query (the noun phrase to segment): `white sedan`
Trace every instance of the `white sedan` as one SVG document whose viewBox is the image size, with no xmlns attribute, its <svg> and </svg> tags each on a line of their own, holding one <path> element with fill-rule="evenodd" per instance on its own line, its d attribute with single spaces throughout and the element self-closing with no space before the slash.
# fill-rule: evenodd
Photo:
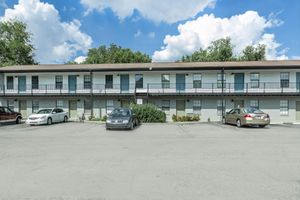
<svg viewBox="0 0 300 200">
<path fill-rule="evenodd" d="M 52 123 L 61 122 L 67 122 L 68 120 L 68 113 L 63 110 L 59 108 L 56 108 L 52 109 L 43 109 L 38 111 L 37 113 L 30 115 L 26 121 L 26 124 L 31 125 L 37 125 L 46 124 L 51 125 Z"/>
</svg>

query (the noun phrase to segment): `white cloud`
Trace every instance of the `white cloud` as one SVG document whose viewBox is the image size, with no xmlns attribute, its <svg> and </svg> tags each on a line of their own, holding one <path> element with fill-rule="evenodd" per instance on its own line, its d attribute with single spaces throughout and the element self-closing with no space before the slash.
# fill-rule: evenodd
<svg viewBox="0 0 300 200">
<path fill-rule="evenodd" d="M 87 57 L 85 56 L 80 56 L 74 59 L 76 60 L 74 60 L 77 64 L 81 64 L 81 63 L 85 62 L 85 61 Z"/>
<path fill-rule="evenodd" d="M 4 16 L 0 20 L 18 19 L 26 23 L 28 29 L 33 35 L 33 44 L 36 49 L 36 58 L 39 63 L 60 63 L 68 61 L 71 57 L 75 56 L 79 52 L 86 53 L 91 46 L 92 42 L 92 38 L 80 30 L 81 23 L 77 20 L 73 20 L 72 22 L 62 22 L 58 12 L 53 5 L 46 3 L 40 2 L 40 0 L 19 0 L 18 4 L 12 9 L 6 9 Z"/>
<path fill-rule="evenodd" d="M 184 24 L 180 24 L 178 27 L 179 35 L 167 35 L 164 40 L 164 45 L 161 50 L 155 51 L 152 57 L 154 61 L 172 61 L 180 59 L 184 55 L 192 54 L 195 51 L 201 48 L 205 48 L 213 41 L 221 38 L 230 37 L 235 47 L 235 54 L 239 54 L 247 45 L 256 45 L 259 43 L 267 45 L 266 54 L 267 59 L 287 59 L 283 52 L 278 52 L 278 48 L 282 45 L 275 41 L 275 35 L 266 33 L 266 29 L 279 25 L 279 21 L 272 19 L 268 20 L 261 16 L 255 11 L 248 11 L 243 14 L 233 16 L 229 18 L 217 18 L 212 14 L 208 15 L 206 14 L 194 20 L 188 21 Z"/>
<path fill-rule="evenodd" d="M 134 35 L 135 38 L 139 38 L 137 37 L 141 36 L 142 33 L 141 30 L 137 30 L 137 31 Z"/>
<path fill-rule="evenodd" d="M 185 0 L 165 0 L 161 1 L 153 0 L 81 0 L 80 3 L 86 7 L 88 12 L 95 10 L 102 12 L 109 7 L 121 20 L 131 16 L 136 9 L 144 17 L 155 22 L 162 22 L 172 23 L 190 18 L 196 16 L 199 12 L 203 11 L 206 7 L 213 8 L 216 0 L 189 0 L 188 2 Z"/>
<path fill-rule="evenodd" d="M 292 59 L 295 60 L 300 60 L 300 56 L 292 56 Z"/>
<path fill-rule="evenodd" d="M 155 32 L 149 32 L 148 35 L 148 37 L 153 39 L 154 37 L 155 39 L 155 34 L 156 36 Z"/>
</svg>

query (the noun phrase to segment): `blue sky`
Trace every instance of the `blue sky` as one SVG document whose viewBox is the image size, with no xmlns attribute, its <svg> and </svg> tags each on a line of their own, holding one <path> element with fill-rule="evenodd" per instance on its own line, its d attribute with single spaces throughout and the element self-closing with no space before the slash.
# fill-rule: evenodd
<svg viewBox="0 0 300 200">
<path fill-rule="evenodd" d="M 85 56 L 89 48 L 113 43 L 149 54 L 156 61 L 173 61 L 200 48 L 205 48 L 211 41 L 226 36 L 233 37 L 233 42 L 236 47 L 236 55 L 247 45 L 254 45 L 261 43 L 268 45 L 267 55 L 269 60 L 278 59 L 300 59 L 300 0 L 253 0 L 249 1 L 239 0 L 190 0 L 188 6 L 185 0 L 161 0 L 159 4 L 149 0 L 112 0 L 107 3 L 103 0 L 0 0 L 0 15 L 1 19 L 17 18 L 26 22 L 34 36 L 34 44 L 37 49 L 37 60 L 42 63 L 61 63 L 75 59 L 80 56 Z M 180 25 L 184 31 L 177 31 Z M 171 37 L 166 38 L 167 34 Z"/>
</svg>

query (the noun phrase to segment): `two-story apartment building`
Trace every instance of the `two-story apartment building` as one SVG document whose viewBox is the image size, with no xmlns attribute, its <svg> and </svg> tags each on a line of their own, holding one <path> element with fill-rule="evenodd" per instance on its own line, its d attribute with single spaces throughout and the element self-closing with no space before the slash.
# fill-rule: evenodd
<svg viewBox="0 0 300 200">
<path fill-rule="evenodd" d="M 219 121 L 224 113 L 235 106 L 249 106 L 256 107 L 270 114 L 272 123 L 294 122 L 300 122 L 300 61 L 262 61 L 260 62 L 234 62 L 168 63 L 119 64 L 73 65 L 51 65 L 13 66 L 0 68 L 0 105 L 8 106 L 13 110 L 21 112 L 25 118 L 30 114 L 42 108 L 60 107 L 68 111 L 71 119 L 76 119 L 83 114 L 86 116 L 93 115 L 97 117 L 102 117 L 111 111 L 114 107 L 127 106 L 130 102 L 155 104 L 166 113 L 169 120 L 173 114 L 182 115 L 200 115 L 201 121 Z"/>
</svg>

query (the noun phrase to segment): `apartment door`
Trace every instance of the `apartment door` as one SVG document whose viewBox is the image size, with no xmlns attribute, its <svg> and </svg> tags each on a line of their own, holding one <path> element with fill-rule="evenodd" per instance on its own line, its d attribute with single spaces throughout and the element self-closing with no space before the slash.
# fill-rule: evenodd
<svg viewBox="0 0 300 200">
<path fill-rule="evenodd" d="M 244 73 L 235 73 L 234 76 L 234 87 L 235 91 L 243 91 L 244 89 Z"/>
<path fill-rule="evenodd" d="M 240 107 L 244 107 L 244 100 L 234 100 L 234 108 Z"/>
<path fill-rule="evenodd" d="M 75 93 L 77 88 L 77 76 L 75 75 L 69 75 L 68 78 L 68 82 L 69 92 L 71 93 Z"/>
<path fill-rule="evenodd" d="M 185 74 L 176 74 L 176 90 L 179 91 L 184 91 L 185 89 Z"/>
<path fill-rule="evenodd" d="M 300 90 L 300 72 L 296 72 L 296 85 L 297 83 L 296 87 L 299 92 Z"/>
<path fill-rule="evenodd" d="M 179 116 L 185 116 L 185 100 L 176 100 L 176 115 Z"/>
<path fill-rule="evenodd" d="M 69 103 L 69 118 L 72 119 L 76 119 L 77 117 L 77 100 L 70 100 Z"/>
<path fill-rule="evenodd" d="M 125 91 L 129 91 L 129 75 L 127 74 L 124 74 L 120 75 L 120 84 L 121 92 Z"/>
<path fill-rule="evenodd" d="M 299 121 L 300 121 L 300 101 L 296 101 L 296 120 Z"/>
<path fill-rule="evenodd" d="M 25 100 L 20 100 L 19 103 L 19 111 L 21 114 L 23 118 L 27 118 L 27 101 Z"/>
<path fill-rule="evenodd" d="M 18 76 L 18 91 L 22 93 L 22 92 L 26 92 L 26 76 Z"/>
</svg>

